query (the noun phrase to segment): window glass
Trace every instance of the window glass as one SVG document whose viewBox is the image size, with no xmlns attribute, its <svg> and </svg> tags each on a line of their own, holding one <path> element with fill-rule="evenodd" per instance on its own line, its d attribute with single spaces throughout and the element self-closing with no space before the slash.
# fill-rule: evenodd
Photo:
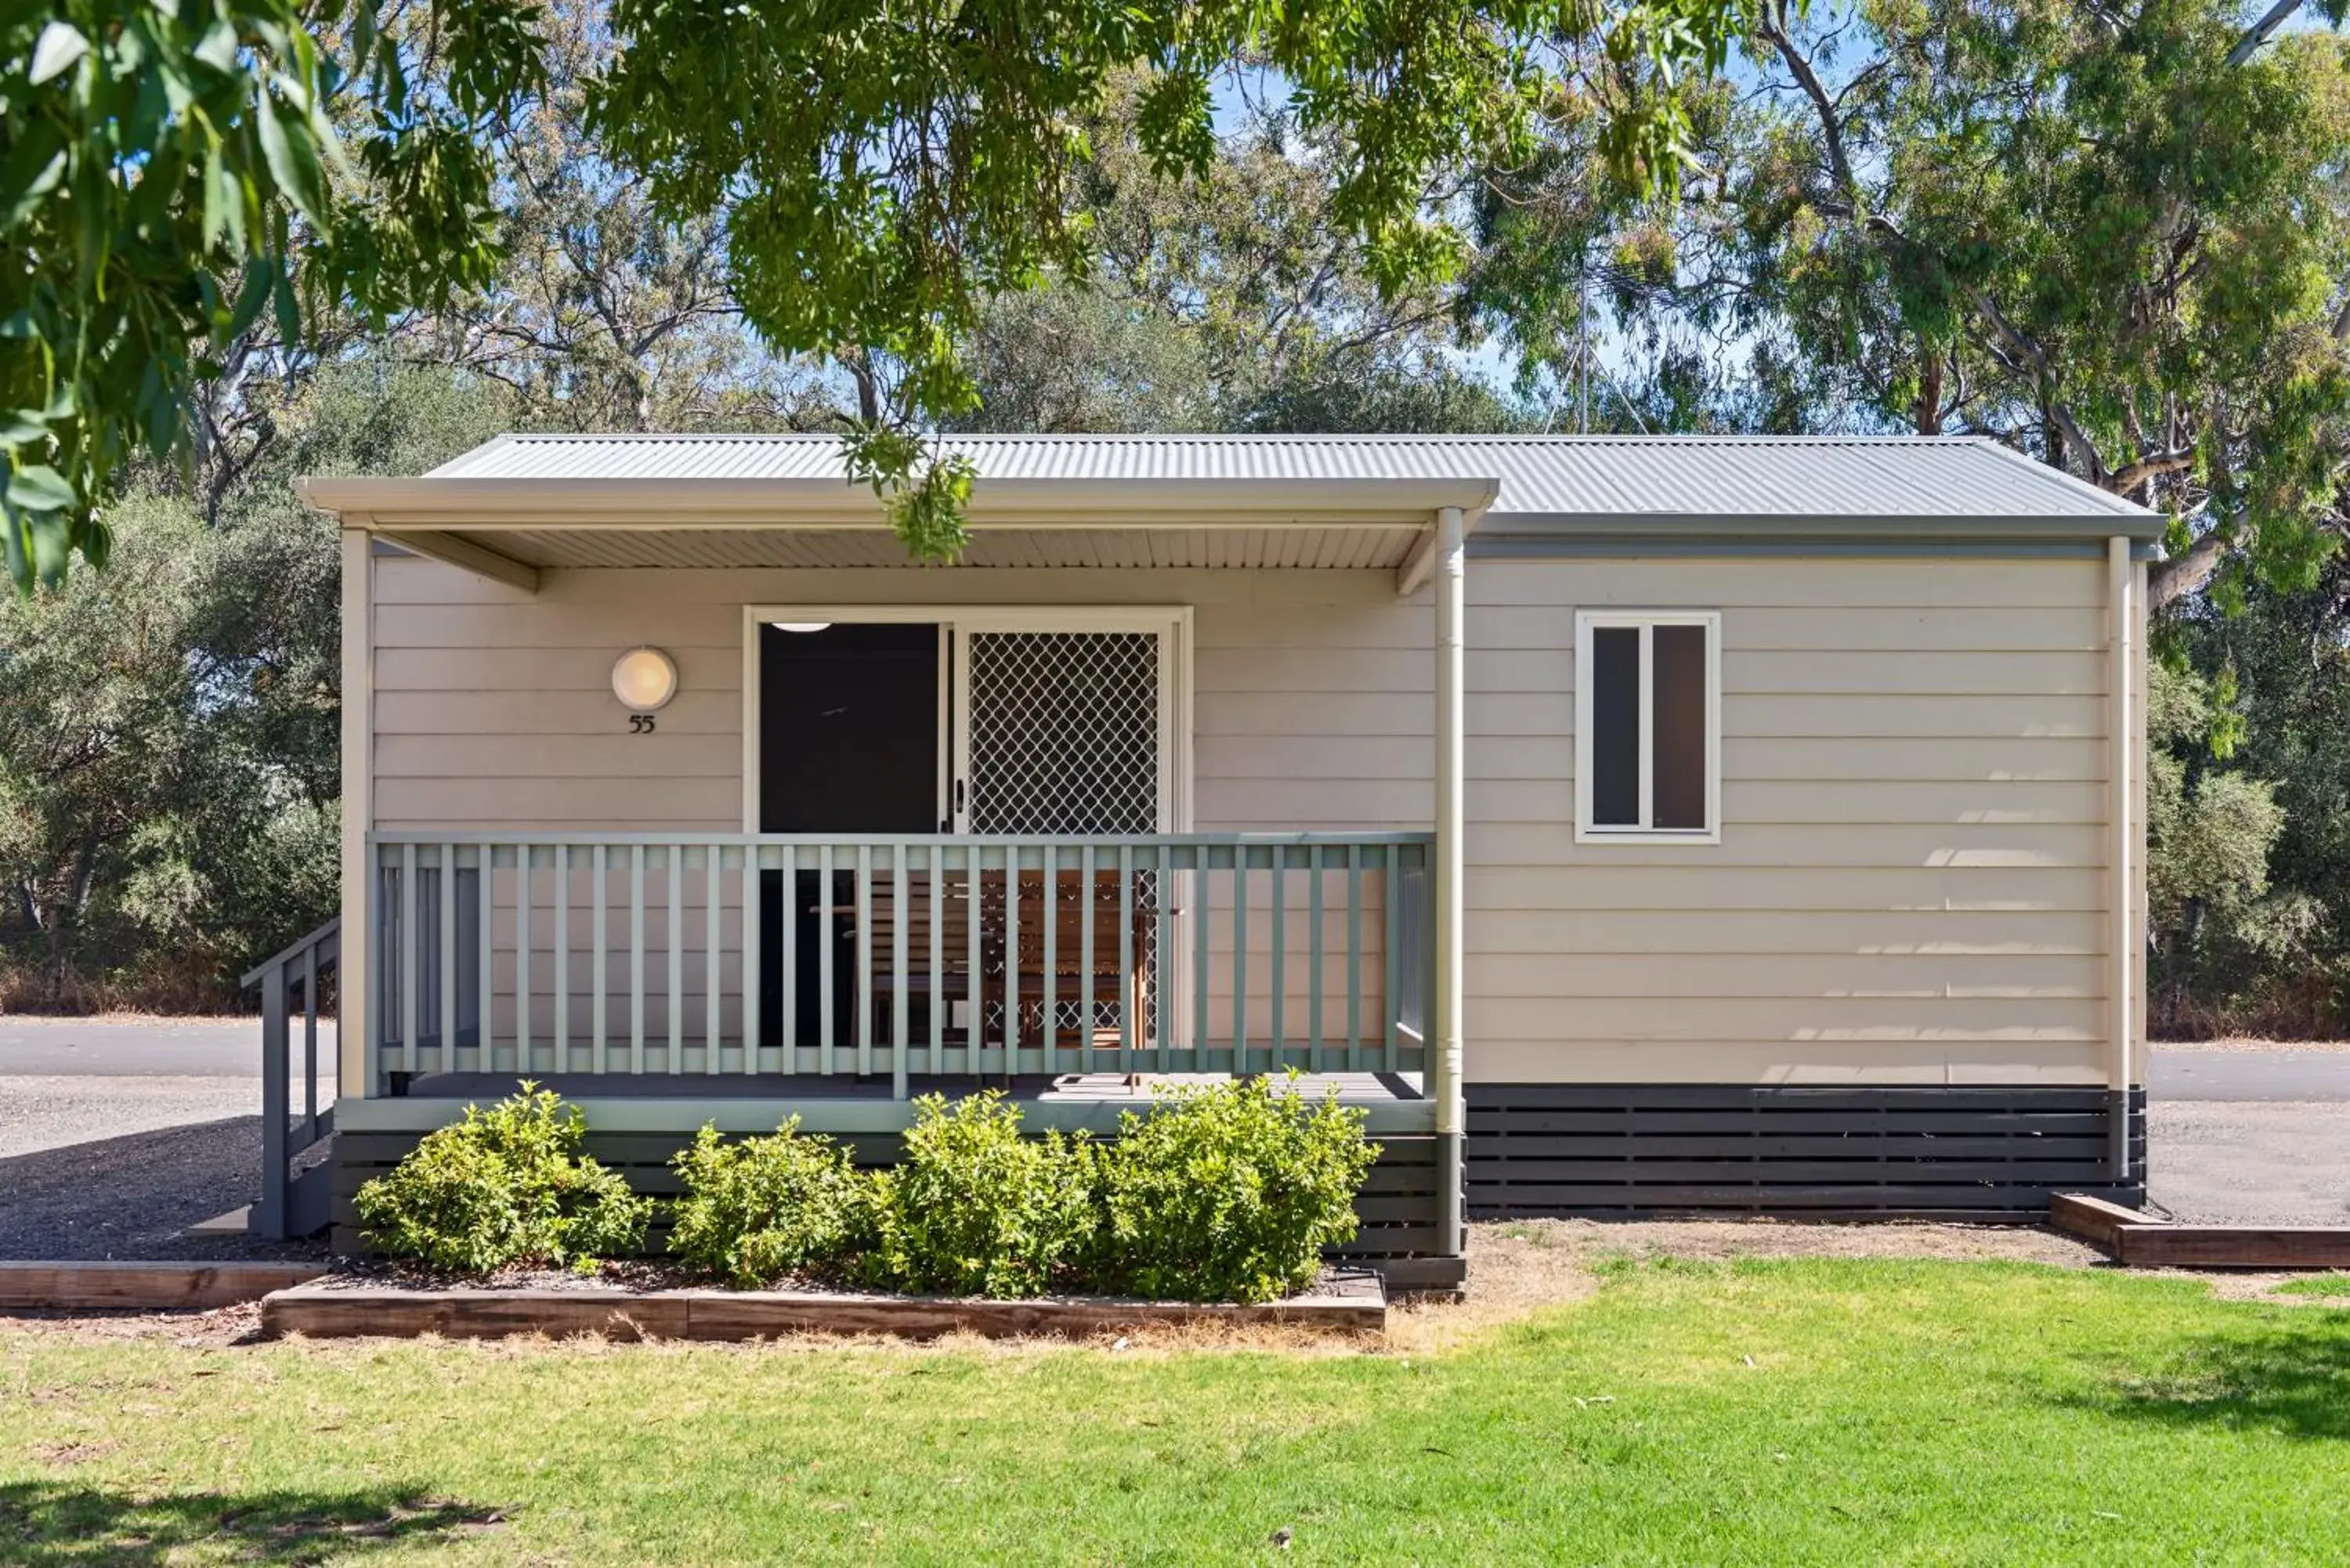
<svg viewBox="0 0 2350 1568">
<path fill-rule="evenodd" d="M 1707 826 L 1708 767 L 1706 628 L 1700 626 L 1660 625 L 1652 628 L 1652 826 L 1665 829 L 1704 830 Z"/>
<path fill-rule="evenodd" d="M 1592 633 L 1592 733 L 1591 743 L 1593 825 L 1638 826 L 1640 823 L 1641 770 L 1639 752 L 1639 628 L 1596 628 Z"/>
</svg>

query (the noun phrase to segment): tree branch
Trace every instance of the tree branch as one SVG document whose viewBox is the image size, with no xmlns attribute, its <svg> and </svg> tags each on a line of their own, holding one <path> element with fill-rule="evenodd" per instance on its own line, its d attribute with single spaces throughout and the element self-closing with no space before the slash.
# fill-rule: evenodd
<svg viewBox="0 0 2350 1568">
<path fill-rule="evenodd" d="M 2215 576 L 2230 546 L 2216 527 L 2197 538 L 2183 555 L 2156 563 L 2149 569 L 2147 590 L 2149 614 L 2158 612 L 2202 588 Z"/>
<path fill-rule="evenodd" d="M 2242 35 L 2229 55 L 2227 63 L 2230 66 L 2240 66 L 2247 62 L 2279 27 L 2300 9 L 2303 0 L 2276 0 L 2271 8 Z"/>
<path fill-rule="evenodd" d="M 1807 98 L 1812 101 L 1820 121 L 1830 177 L 1841 194 L 1856 202 L 1859 192 L 1845 144 L 1835 101 L 1825 90 L 1808 58 L 1797 50 L 1784 28 L 1783 0 L 1765 9 L 1758 26 L 1760 36 L 1773 45 Z"/>
<path fill-rule="evenodd" d="M 2149 480 L 2162 474 L 2184 470 L 2191 465 L 2194 457 L 2191 451 L 2156 453 L 2127 464 L 2107 476 L 2104 482 L 2106 487 L 2117 493 L 2125 493 Z"/>
</svg>

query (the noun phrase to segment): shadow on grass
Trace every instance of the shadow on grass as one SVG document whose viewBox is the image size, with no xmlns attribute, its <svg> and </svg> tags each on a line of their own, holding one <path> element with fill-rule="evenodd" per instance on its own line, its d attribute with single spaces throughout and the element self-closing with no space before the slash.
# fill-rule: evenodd
<svg viewBox="0 0 2350 1568">
<path fill-rule="evenodd" d="M 140 1497 L 67 1483 L 29 1481 L 0 1485 L 0 1562 L 26 1568 L 105 1563 L 130 1568 L 183 1561 L 188 1551 L 208 1542 L 243 1563 L 311 1563 L 414 1539 L 446 1540 L 499 1527 L 506 1517 L 500 1509 L 387 1490 L 331 1495 L 286 1492 L 237 1496 L 203 1494 Z"/>
<path fill-rule="evenodd" d="M 2106 1414 L 2178 1427 L 2220 1426 L 2306 1438 L 2350 1440 L 2350 1313 L 2293 1308 L 2284 1320 L 2190 1342 L 2160 1359 L 2115 1371 L 2102 1391 L 2074 1401 Z"/>
</svg>

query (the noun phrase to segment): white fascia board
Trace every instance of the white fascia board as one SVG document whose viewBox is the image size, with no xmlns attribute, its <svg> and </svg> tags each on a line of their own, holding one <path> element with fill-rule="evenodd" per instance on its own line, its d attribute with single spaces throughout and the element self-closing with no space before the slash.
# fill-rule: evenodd
<svg viewBox="0 0 2350 1568">
<path fill-rule="evenodd" d="M 341 514 L 366 514 L 383 528 L 459 525 L 470 533 L 504 527 L 666 528 L 726 526 L 888 527 L 887 514 L 868 489 L 834 480 L 525 479 L 466 480 L 317 476 L 298 481 L 299 494 L 315 509 Z M 1498 492 L 1498 479 L 1060 479 L 991 481 L 982 478 L 973 486 L 969 514 L 975 524 L 1069 528 L 1318 526 L 1392 517 L 1428 518 L 1444 505 L 1481 514 Z"/>
</svg>

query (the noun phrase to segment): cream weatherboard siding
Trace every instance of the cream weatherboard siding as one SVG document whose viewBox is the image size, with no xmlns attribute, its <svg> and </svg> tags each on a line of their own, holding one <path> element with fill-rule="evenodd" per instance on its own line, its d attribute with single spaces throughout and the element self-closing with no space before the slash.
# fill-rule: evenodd
<svg viewBox="0 0 2350 1568">
<path fill-rule="evenodd" d="M 1191 825 L 1201 829 L 1425 829 L 1432 805 L 1432 609 L 1397 601 L 1388 571 L 608 569 L 550 572 L 535 597 L 424 559 L 385 556 L 375 560 L 375 824 L 382 829 L 566 832 L 739 831 L 743 826 L 742 607 L 746 605 L 925 604 L 1192 607 Z M 651 736 L 633 735 L 608 685 L 613 659 L 640 642 L 662 647 L 678 659 L 681 689 Z M 686 1037 L 702 1034 L 705 894 L 696 870 L 681 886 Z M 494 1030 L 513 1032 L 515 877 L 506 871 L 494 881 Z M 1270 888 L 1261 873 L 1252 892 L 1249 1023 L 1260 1041 L 1271 1025 Z M 740 892 L 728 881 L 721 905 L 721 1021 L 728 1041 L 739 1044 Z M 1309 896 L 1302 874 L 1288 890 L 1288 1017 L 1298 1030 L 1306 1015 Z M 1384 964 L 1383 882 L 1367 875 L 1362 924 L 1366 1030 L 1378 1014 Z M 552 1039 L 550 870 L 541 869 L 534 937 L 535 1040 Z M 1333 873 L 1326 887 L 1326 991 L 1335 1033 L 1345 972 L 1344 877 Z M 1228 888 L 1219 880 L 1210 894 L 1211 998 L 1229 994 L 1232 930 Z M 665 957 L 667 886 L 657 872 L 649 886 L 648 950 Z M 585 1038 L 592 984 L 587 962 L 569 968 L 574 1039 Z M 649 1033 L 666 1040 L 667 988 L 658 963 L 648 976 Z M 576 950 L 586 950 L 592 885 L 578 872 L 570 899 Z M 1230 1037 L 1229 1003 L 1211 1001 L 1216 1036 Z M 608 1007 L 622 1001 L 618 965 L 608 977 Z M 616 901 L 608 929 L 624 940 L 626 918 Z"/>
<path fill-rule="evenodd" d="M 1467 1076 L 1472 1082 L 1955 1084 L 2102 1083 L 2106 636 L 2104 563 L 2050 559 L 1774 558 L 1472 563 L 1470 578 Z M 1579 846 L 1574 842 L 1574 610 L 1599 607 L 1721 612 L 1721 843 Z"/>
<path fill-rule="evenodd" d="M 1466 934 L 1467 1076 L 1473 1082 L 2005 1084 L 2102 1082 L 2106 638 L 2104 564 L 2083 559 L 1472 560 L 1468 572 Z M 379 556 L 374 566 L 374 821 L 382 828 L 561 831 L 738 830 L 742 826 L 742 606 L 745 604 L 1191 605 L 1191 818 L 1199 829 L 1424 829 L 1432 814 L 1433 615 L 1428 592 L 1399 602 L 1384 570 L 550 570 L 535 597 L 425 560 Z M 1717 846 L 1574 843 L 1574 610 L 1601 607 L 1720 610 L 1722 618 L 1722 842 Z M 639 642 L 675 655 L 682 687 L 651 737 L 631 735 L 608 688 L 612 659 Z M 1253 954 L 1268 946 L 1270 889 L 1259 878 L 1250 926 Z M 1264 1028 L 1270 966 L 1251 958 L 1253 1033 Z M 1292 961 L 1305 951 L 1302 877 L 1288 891 Z M 683 946 L 701 951 L 699 880 L 686 887 Z M 1232 926 L 1217 907 L 1209 939 L 1222 979 Z M 688 966 L 688 1033 L 699 1033 L 699 958 Z M 740 940 L 730 900 L 721 948 Z M 500 943 L 512 929 L 501 877 Z"/>
</svg>

